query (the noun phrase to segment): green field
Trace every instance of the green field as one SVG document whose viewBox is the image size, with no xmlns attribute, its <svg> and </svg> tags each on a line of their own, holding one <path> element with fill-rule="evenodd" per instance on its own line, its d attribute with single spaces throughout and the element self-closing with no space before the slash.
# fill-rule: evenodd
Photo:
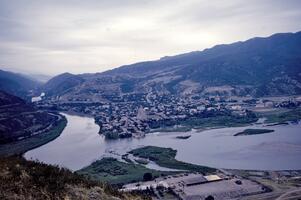
<svg viewBox="0 0 301 200">
<path fill-rule="evenodd" d="M 188 127 L 200 129 L 205 128 L 225 127 L 233 127 L 249 125 L 251 123 L 253 123 L 257 121 L 259 119 L 256 117 L 246 117 L 226 116 L 214 116 L 216 117 L 200 118 L 191 118 L 182 122 L 181 121 L 181 125 Z"/>
<path fill-rule="evenodd" d="M 174 174 L 180 173 L 186 171 L 200 172 L 205 174 L 214 172 L 217 170 L 212 168 L 196 165 L 179 161 L 175 159 L 176 154 L 176 150 L 169 148 L 164 148 L 152 146 L 146 146 L 148 147 L 139 148 L 128 152 L 140 158 L 150 159 L 160 166 L 172 169 L 184 170 L 183 171 L 171 172 L 164 172 L 147 168 L 140 164 L 136 164 L 132 162 L 121 162 L 114 158 L 103 158 L 94 162 L 90 165 L 82 169 L 77 171 L 77 173 L 84 175 L 92 179 L 101 181 L 116 185 L 122 185 L 128 183 L 143 181 L 143 177 L 145 173 L 151 173 L 153 178 Z"/>
<path fill-rule="evenodd" d="M 135 149 L 129 152 L 135 156 L 142 158 L 145 158 L 155 162 L 157 164 L 162 167 L 166 167 L 167 168 L 183 170 L 190 171 L 205 173 L 211 173 L 216 171 L 216 169 L 210 168 L 209 167 L 192 164 L 176 160 L 175 158 L 177 151 L 173 149 L 169 148 L 165 148 L 152 146 L 147 146 L 141 148 Z"/>
<path fill-rule="evenodd" d="M 67 123 L 67 122 L 66 118 L 62 116 L 62 119 L 57 123 L 53 129 L 48 132 L 39 134 L 22 140 L 6 144 L 0 145 L 0 156 L 4 156 L 19 155 L 25 153 L 25 152 L 43 145 L 53 140 L 59 136 L 64 129 Z"/>
<path fill-rule="evenodd" d="M 121 162 L 114 158 L 103 158 L 94 162 L 90 165 L 82 169 L 77 171 L 77 173 L 84 175 L 94 180 L 105 182 L 116 185 L 120 185 L 133 182 L 143 181 L 143 177 L 145 173 L 151 173 L 153 177 L 166 176 L 164 175 L 174 174 L 174 172 L 163 172 L 155 170 L 149 169 L 143 166 L 138 164 Z"/>
<path fill-rule="evenodd" d="M 274 132 L 274 130 L 266 129 L 246 129 L 243 131 L 235 134 L 234 136 L 240 136 L 255 135 L 269 133 Z"/>
<path fill-rule="evenodd" d="M 268 119 L 264 122 L 269 123 L 283 123 L 289 121 L 293 121 L 300 120 L 301 118 L 301 108 L 297 108 L 295 109 L 289 110 L 276 112 L 274 113 L 265 113 L 261 114 L 261 117 L 265 117 Z"/>
<path fill-rule="evenodd" d="M 168 127 L 163 127 L 155 129 L 153 129 L 149 132 L 151 133 L 158 132 L 186 132 L 191 131 L 192 127 L 186 126 L 166 126 Z"/>
<path fill-rule="evenodd" d="M 153 128 L 150 132 L 187 132 L 192 130 L 193 129 L 200 129 L 215 128 L 230 127 L 234 127 L 245 126 L 255 122 L 259 119 L 258 118 L 255 113 L 250 112 L 245 116 L 241 116 L 231 115 L 229 114 L 212 116 L 208 117 L 209 116 L 190 117 L 186 119 L 177 121 L 175 122 L 169 122 L 171 121 L 166 122 L 164 121 L 157 124 L 157 128 Z"/>
</svg>

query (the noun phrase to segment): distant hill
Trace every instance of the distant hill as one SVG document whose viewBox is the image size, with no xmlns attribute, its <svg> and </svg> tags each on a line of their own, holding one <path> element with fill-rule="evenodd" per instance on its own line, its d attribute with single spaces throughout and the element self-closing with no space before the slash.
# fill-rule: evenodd
<svg viewBox="0 0 301 200">
<path fill-rule="evenodd" d="M 106 72 L 94 74 L 72 76 L 72 81 L 61 81 L 58 88 L 52 83 L 52 93 L 61 95 L 63 99 L 81 99 L 79 98 L 94 100 L 110 95 L 120 95 L 130 93 L 141 93 L 158 92 L 167 94 L 186 95 L 192 95 L 196 94 L 205 95 L 242 95 L 262 96 L 277 95 L 286 95 L 301 94 L 301 32 L 295 33 L 284 33 L 276 34 L 266 38 L 255 38 L 242 42 L 237 42 L 232 44 L 218 45 L 212 48 L 188 53 L 175 56 L 164 57 L 159 60 L 138 63 L 130 65 L 126 65 Z M 62 88 L 68 88 L 62 91 Z"/>
<path fill-rule="evenodd" d="M 25 76 L 32 80 L 36 82 L 45 83 L 51 79 L 52 77 L 52 76 L 41 74 L 26 74 Z"/>
<path fill-rule="evenodd" d="M 19 74 L 11 72 L 0 70 L 0 90 L 2 90 L 14 95 L 27 99 L 28 98 L 28 94 L 31 93 L 31 90 L 35 90 L 36 89 L 41 85 L 40 83 L 29 78 L 24 75 Z"/>
<path fill-rule="evenodd" d="M 54 77 L 47 82 L 47 83 L 42 86 L 43 90 L 46 94 L 51 96 L 52 95 L 62 94 L 66 93 L 72 88 L 79 85 L 83 82 L 83 78 L 79 77 L 79 76 L 68 73 L 64 73 Z"/>
</svg>

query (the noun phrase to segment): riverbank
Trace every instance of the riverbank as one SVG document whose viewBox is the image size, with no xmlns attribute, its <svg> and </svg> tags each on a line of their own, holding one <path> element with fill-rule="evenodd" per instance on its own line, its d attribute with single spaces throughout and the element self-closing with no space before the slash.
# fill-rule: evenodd
<svg viewBox="0 0 301 200">
<path fill-rule="evenodd" d="M 151 169 L 147 168 L 147 163 L 135 163 L 130 159 L 126 162 L 122 162 L 114 158 L 109 157 L 107 158 L 103 158 L 94 162 L 90 165 L 82 169 L 77 171 L 78 173 L 86 176 L 94 180 L 102 181 L 121 186 L 125 184 L 134 182 L 145 181 L 145 174 L 149 174 L 149 179 L 154 179 L 159 177 L 187 172 L 207 174 L 213 173 L 217 171 L 216 169 L 212 168 L 183 162 L 175 159 L 176 154 L 176 150 L 169 148 L 164 148 L 152 146 L 149 146 L 141 148 L 135 149 L 127 153 L 132 154 L 138 158 L 142 158 L 151 160 L 161 167 L 165 167 L 167 170 L 170 169 L 170 171 L 163 171 Z M 175 169 L 179 171 L 172 171 Z"/>
<path fill-rule="evenodd" d="M 151 129 L 148 133 L 163 132 L 188 132 L 194 129 L 200 131 L 218 128 L 233 127 L 241 127 L 249 125 L 256 122 L 259 118 L 257 116 L 253 115 L 245 116 L 246 117 L 227 115 L 229 116 L 223 116 L 205 117 L 199 118 L 201 117 L 195 117 L 189 118 L 179 122 L 179 124 L 173 126 L 161 125 L 161 127 L 155 129 Z"/>
<path fill-rule="evenodd" d="M 234 136 L 241 136 L 256 135 L 268 133 L 274 132 L 274 130 L 266 129 L 245 129 L 244 131 L 234 134 Z"/>
<path fill-rule="evenodd" d="M 236 133 L 241 132 L 246 129 L 266 129 L 265 124 L 257 123 L 245 127 L 225 128 L 205 130 L 199 133 L 195 130 L 190 132 L 191 137 L 186 139 L 177 139 L 176 136 L 183 136 L 185 133 L 160 133 L 148 134 L 143 138 L 133 138 L 113 140 L 106 140 L 105 137 L 98 134 L 99 127 L 95 123 L 94 119 L 64 114 L 68 120 L 68 125 L 60 136 L 54 141 L 26 153 L 25 158 L 33 160 L 39 160 L 46 163 L 63 166 L 75 171 L 89 165 L 94 161 L 103 157 L 116 157 L 121 158 L 127 152 L 145 146 L 155 146 L 177 150 L 177 154 L 175 158 L 179 161 L 200 165 L 211 166 L 215 168 L 246 169 L 271 170 L 292 169 L 300 169 L 301 165 L 294 160 L 300 160 L 300 147 L 301 143 L 299 135 L 301 124 L 290 123 L 284 126 L 279 125 L 268 128 L 276 131 L 272 134 L 260 134 L 252 136 L 236 137 L 232 137 Z M 152 161 L 148 167 L 156 170 L 167 171 L 164 169 L 159 169 L 159 165 Z M 274 157 L 275 153 L 279 156 Z"/>
<path fill-rule="evenodd" d="M 290 121 L 296 121 L 301 120 L 301 108 L 297 108 L 293 109 L 278 109 L 274 111 L 266 112 L 255 112 L 257 116 L 243 118 L 239 118 L 231 116 L 220 116 L 208 118 L 193 118 L 182 122 L 178 125 L 174 126 L 167 126 L 156 129 L 152 129 L 149 133 L 162 132 L 188 132 L 195 129 L 199 132 L 206 130 L 214 129 L 218 128 L 237 127 L 241 127 L 248 126 L 254 123 L 261 118 L 265 118 L 264 123 L 272 125 L 279 125 L 286 124 Z"/>
<path fill-rule="evenodd" d="M 152 178 L 150 179 L 173 174 L 176 174 L 176 172 L 166 172 L 150 169 L 142 165 L 129 162 L 121 162 L 114 158 L 109 157 L 103 158 L 94 162 L 90 165 L 76 172 L 80 174 L 89 177 L 90 179 L 104 182 L 112 184 L 121 186 L 128 183 L 135 182 L 143 181 L 145 178 L 145 174 L 150 174 Z"/>
<path fill-rule="evenodd" d="M 59 117 L 58 121 L 54 123 L 49 131 L 44 132 L 37 134 L 25 139 L 18 141 L 6 144 L 0 145 L 0 156 L 4 156 L 19 155 L 23 154 L 26 152 L 41 146 L 57 138 L 62 132 L 66 126 L 67 124 L 67 120 L 64 116 L 60 115 L 58 115 Z"/>
<path fill-rule="evenodd" d="M 266 112 L 261 112 L 256 114 L 260 117 L 264 117 L 266 118 L 265 123 L 285 123 L 289 121 L 296 121 L 301 120 L 301 108 L 297 108 L 293 109 L 278 109 L 274 111 Z"/>
</svg>

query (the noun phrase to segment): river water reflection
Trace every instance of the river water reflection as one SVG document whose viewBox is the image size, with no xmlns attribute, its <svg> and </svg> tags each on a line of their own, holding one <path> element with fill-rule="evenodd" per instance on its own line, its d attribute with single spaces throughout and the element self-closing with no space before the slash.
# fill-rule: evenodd
<svg viewBox="0 0 301 200">
<path fill-rule="evenodd" d="M 90 164 L 91 162 L 104 156 L 120 155 L 134 148 L 149 145 L 165 147 L 170 147 L 178 150 L 177 159 L 187 162 L 214 167 L 221 168 L 250 169 L 268 170 L 301 169 L 301 124 L 282 125 L 264 128 L 273 129 L 276 132 L 266 134 L 249 136 L 241 136 L 233 137 L 234 134 L 248 128 L 262 128 L 263 125 L 254 125 L 246 127 L 213 129 L 201 132 L 191 131 L 191 137 L 185 140 L 174 138 L 179 135 L 183 135 L 183 133 L 161 133 L 149 134 L 145 138 L 137 139 L 133 138 L 116 140 L 107 140 L 102 136 L 98 134 L 99 128 L 94 122 L 94 118 L 75 116 L 64 114 L 67 118 L 68 122 L 67 126 L 60 136 L 55 140 L 47 144 L 30 151 L 25 154 L 26 159 L 37 159 L 45 163 L 56 164 L 75 170 L 79 169 Z"/>
</svg>

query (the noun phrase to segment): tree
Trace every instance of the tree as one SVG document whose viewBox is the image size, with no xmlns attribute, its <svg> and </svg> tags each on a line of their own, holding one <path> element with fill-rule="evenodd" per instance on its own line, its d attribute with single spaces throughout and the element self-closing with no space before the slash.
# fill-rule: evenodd
<svg viewBox="0 0 301 200">
<path fill-rule="evenodd" d="M 214 197 L 210 195 L 206 197 L 205 200 L 214 200 Z"/>
<path fill-rule="evenodd" d="M 145 173 L 143 176 L 143 180 L 145 181 L 149 181 L 152 180 L 153 176 L 152 177 L 152 173 L 147 173 L 149 172 Z"/>
</svg>

